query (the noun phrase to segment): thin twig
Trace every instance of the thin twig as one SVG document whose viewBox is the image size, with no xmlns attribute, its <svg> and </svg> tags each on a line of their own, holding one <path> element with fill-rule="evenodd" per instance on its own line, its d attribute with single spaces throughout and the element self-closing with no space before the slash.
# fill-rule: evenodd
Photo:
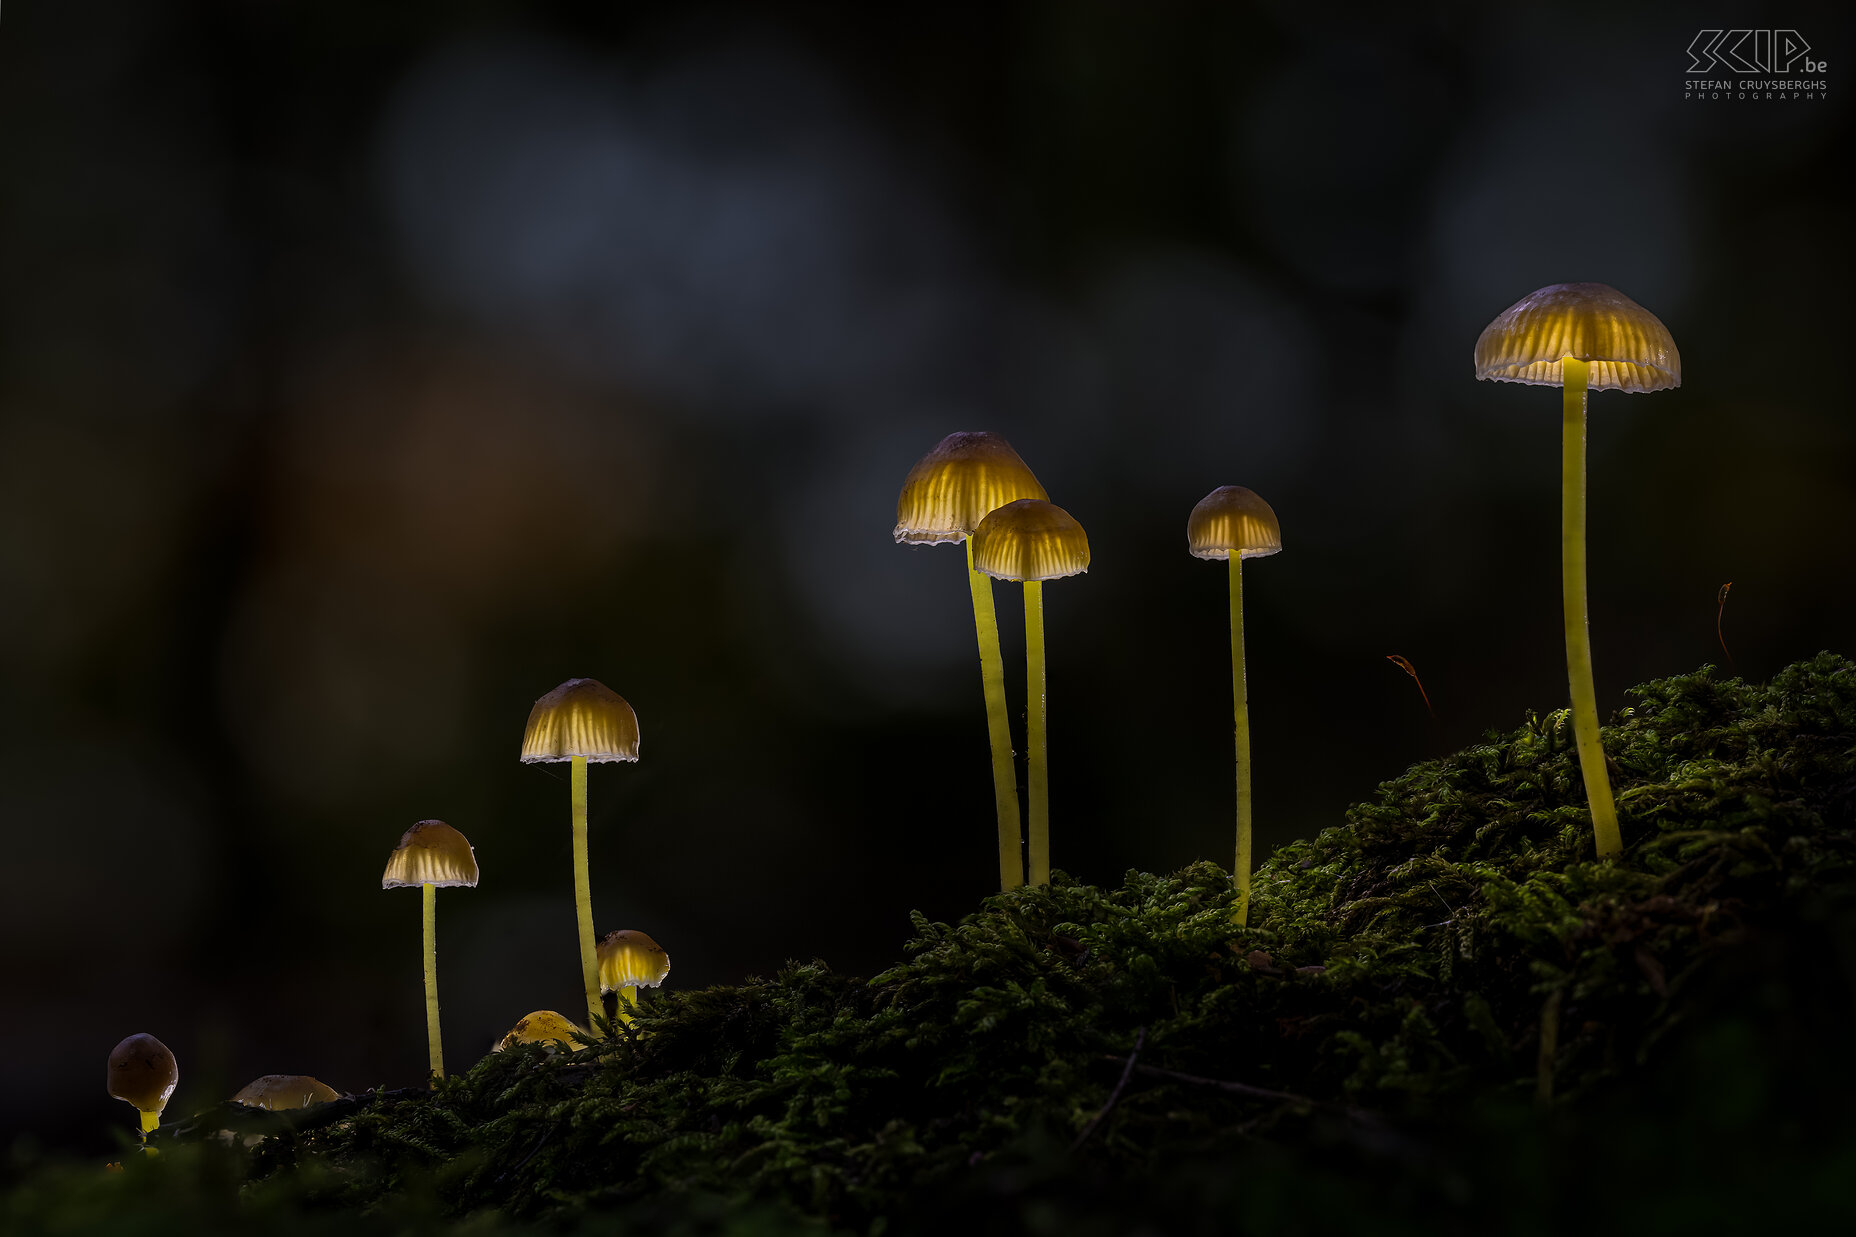
<svg viewBox="0 0 1856 1237">
<path fill-rule="evenodd" d="M 1733 583 L 1729 581 L 1722 585 L 1717 594 L 1717 638 L 1728 660 L 1730 671 L 1737 676 L 1737 667 L 1734 662 L 1733 656 L 1725 643 L 1722 631 L 1722 621 L 1724 614 L 1724 606 Z"/>
<path fill-rule="evenodd" d="M 1387 655 L 1387 659 L 1398 666 L 1413 679 L 1420 693 L 1428 713 L 1435 721 L 1436 715 L 1427 694 L 1415 669 L 1407 659 L 1398 655 Z"/>
<path fill-rule="evenodd" d="M 551 1123 L 531 1149 L 516 1163 L 499 1174 L 493 1184 L 500 1185 L 506 1178 L 522 1169 L 534 1158 L 559 1130 L 561 1122 L 557 1120 Z"/>
<path fill-rule="evenodd" d="M 1133 1068 L 1146 1075 L 1194 1085 L 1211 1087 L 1233 1093 L 1306 1105 L 1331 1106 L 1308 1097 L 1254 1086 L 1249 1084 L 1208 1078 L 1152 1066 L 1143 1065 Z"/>
<path fill-rule="evenodd" d="M 1199 1076 L 1147 1065 L 1134 1065 L 1130 1062 L 1131 1067 L 1140 1074 L 1191 1085 L 1209 1087 L 1231 1093 L 1336 1111 L 1363 1123 L 1371 1124 L 1375 1120 L 1369 1112 L 1349 1105 L 1255 1086 L 1248 1084 Z M 1116 1060 L 1121 1059 L 1111 1055 L 1105 1059 Z"/>
<path fill-rule="evenodd" d="M 429 1089 L 416 1087 L 391 1090 L 374 1090 L 298 1109 L 272 1110 L 227 1101 L 160 1130 L 163 1138 L 181 1141 L 197 1138 L 222 1130 L 269 1135 L 285 1131 L 302 1132 L 334 1123 L 383 1101 L 394 1102 L 431 1096 Z"/>
<path fill-rule="evenodd" d="M 1070 1150 L 1074 1153 L 1087 1141 L 1115 1106 L 1136 1070 L 1139 1055 L 1144 1045 L 1145 1026 L 1137 1029 L 1134 1045 L 1118 1082 L 1105 1104 L 1078 1135 Z"/>
</svg>

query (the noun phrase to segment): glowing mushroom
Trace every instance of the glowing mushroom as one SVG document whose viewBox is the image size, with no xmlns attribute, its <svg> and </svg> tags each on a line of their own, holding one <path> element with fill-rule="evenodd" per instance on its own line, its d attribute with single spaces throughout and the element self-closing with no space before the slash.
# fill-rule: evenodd
<svg viewBox="0 0 1856 1237">
<path fill-rule="evenodd" d="M 522 763 L 571 761 L 571 795 L 576 909 L 582 979 L 590 1020 L 596 1020 L 603 1013 L 590 896 L 587 833 L 587 764 L 613 761 L 634 762 L 639 759 L 640 735 L 636 713 L 624 699 L 596 679 L 578 678 L 567 681 L 538 700 L 532 708 L 525 731 L 521 755 Z"/>
<path fill-rule="evenodd" d="M 176 1060 L 166 1045 L 152 1035 L 138 1033 L 125 1038 L 111 1052 L 108 1060 L 107 1087 L 111 1096 L 129 1103 L 139 1111 L 141 1135 L 145 1151 L 147 1135 L 158 1127 L 160 1115 L 177 1085 L 178 1071 Z"/>
<path fill-rule="evenodd" d="M 1205 560 L 1228 560 L 1236 757 L 1236 850 L 1233 869 L 1238 898 L 1234 919 L 1241 926 L 1247 923 L 1252 861 L 1253 820 L 1250 747 L 1244 643 L 1241 564 L 1244 559 L 1274 555 L 1282 550 L 1280 527 L 1274 511 L 1266 501 L 1244 486 L 1220 486 L 1194 506 L 1188 521 L 1189 553 Z"/>
<path fill-rule="evenodd" d="M 969 583 L 976 624 L 992 756 L 1001 887 L 1008 890 L 1024 883 L 1018 804 L 997 623 L 990 583 L 975 567 L 971 535 L 988 513 L 1017 499 L 1049 497 L 1025 463 L 1002 437 L 988 432 L 961 432 L 948 435 L 910 469 L 899 494 L 894 538 L 898 543 L 933 544 L 966 541 Z"/>
<path fill-rule="evenodd" d="M 556 1011 L 540 1010 L 523 1016 L 492 1050 L 498 1052 L 523 1044 L 559 1044 L 571 1051 L 575 1046 L 574 1036 L 587 1037 L 586 1031 Z"/>
<path fill-rule="evenodd" d="M 382 879 L 382 888 L 418 887 L 423 889 L 423 934 L 425 989 L 430 1067 L 434 1077 L 444 1078 L 435 953 L 435 894 L 438 887 L 475 887 L 480 875 L 471 845 L 459 831 L 439 819 L 418 822 L 404 833 L 394 851 L 390 854 Z"/>
<path fill-rule="evenodd" d="M 270 1110 L 297 1109 L 340 1099 L 340 1094 L 328 1085 L 310 1076 L 273 1074 L 261 1076 L 243 1088 L 232 1098 L 232 1102 Z"/>
<path fill-rule="evenodd" d="M 1541 288 L 1505 310 L 1480 334 L 1475 349 L 1476 378 L 1562 387 L 1562 571 L 1564 632 L 1575 739 L 1592 817 L 1597 855 L 1602 859 L 1621 853 L 1622 845 L 1599 732 L 1590 647 L 1586 571 L 1586 401 L 1588 388 L 1643 392 L 1675 388 L 1681 384 L 1681 358 L 1669 330 L 1651 313 L 1612 287 L 1596 283 L 1572 283 Z"/>
<path fill-rule="evenodd" d="M 641 987 L 657 988 L 669 974 L 670 962 L 666 951 L 646 933 L 634 930 L 616 930 L 602 939 L 597 949 L 602 992 L 617 991 L 621 998 L 616 1007 L 618 1016 L 627 1023 L 633 1021 L 627 1005 L 635 1008 L 638 1004 L 637 990 Z"/>
<path fill-rule="evenodd" d="M 989 512 L 973 532 L 970 545 L 975 570 L 993 578 L 1023 583 L 1026 638 L 1029 831 L 1029 884 L 1048 885 L 1050 872 L 1046 711 L 1046 666 L 1041 582 L 1086 572 L 1091 558 L 1084 528 L 1063 509 L 1039 499 L 1020 499 Z"/>
</svg>

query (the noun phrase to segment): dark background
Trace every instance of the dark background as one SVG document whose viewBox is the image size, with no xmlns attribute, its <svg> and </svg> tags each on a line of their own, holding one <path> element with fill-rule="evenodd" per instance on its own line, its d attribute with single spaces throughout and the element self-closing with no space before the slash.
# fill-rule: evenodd
<svg viewBox="0 0 1856 1237">
<path fill-rule="evenodd" d="M 565 771 L 515 760 L 531 701 L 569 676 L 598 676 L 638 709 L 643 761 L 594 769 L 592 851 L 598 929 L 644 928 L 670 950 L 675 987 L 728 982 L 809 956 L 864 974 L 897 956 L 911 908 L 955 918 L 996 885 L 985 729 L 959 550 L 892 545 L 894 495 L 910 464 L 950 430 L 1003 432 L 1092 537 L 1093 570 L 1047 587 L 1055 864 L 1091 882 L 1232 851 L 1229 672 L 1222 569 L 1186 555 L 1186 513 L 1217 484 L 1248 484 L 1275 505 L 1287 549 L 1246 570 L 1259 849 L 1324 828 L 1401 766 L 1564 703 L 1557 544 L 1558 392 L 1472 380 L 1470 347 L 1490 317 L 1544 283 L 1608 281 L 1662 317 L 1685 354 L 1680 391 L 1594 397 L 1590 444 L 1592 624 L 1602 711 L 1635 682 L 1717 661 L 1716 590 L 1733 580 L 1724 626 L 1740 671 L 1757 678 L 1822 647 L 1856 653 L 1856 432 L 1849 383 L 1848 19 L 1836 5 L 1742 4 L 1716 14 L 1604 4 L 1400 6 L 1396 22 L 1305 4 L 726 5 L 13 1 L 0 21 L 0 1137 L 101 1154 L 134 1117 L 102 1092 L 106 1052 L 131 1031 L 160 1035 L 182 1062 L 172 1114 L 213 1103 L 262 1072 L 311 1072 L 343 1090 L 420 1081 L 424 1067 L 416 894 L 378 890 L 386 853 L 414 820 L 445 818 L 476 843 L 483 884 L 439 897 L 440 969 L 450 1064 L 460 1069 L 530 1009 L 578 1010 Z M 1828 63 L 1828 99 L 1685 101 L 1686 49 L 1703 23 L 1796 29 Z M 1014 713 L 1022 708 L 1020 604 L 997 588 Z M 1439 715 L 1431 721 L 1393 652 L 1415 663 Z"/>
</svg>

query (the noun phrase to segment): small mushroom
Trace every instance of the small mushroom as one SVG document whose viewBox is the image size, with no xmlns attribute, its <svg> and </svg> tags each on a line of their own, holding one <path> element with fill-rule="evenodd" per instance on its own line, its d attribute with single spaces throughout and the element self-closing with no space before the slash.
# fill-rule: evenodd
<svg viewBox="0 0 1856 1237">
<path fill-rule="evenodd" d="M 1562 565 L 1563 619 L 1575 740 L 1592 816 L 1597 856 L 1604 859 L 1621 853 L 1622 842 L 1599 733 L 1589 634 L 1586 559 L 1586 409 L 1588 389 L 1646 392 L 1675 388 L 1681 383 L 1681 359 L 1670 332 L 1654 315 L 1612 287 L 1596 283 L 1570 283 L 1541 288 L 1503 311 L 1478 337 L 1474 357 L 1477 379 L 1562 387 Z"/>
<path fill-rule="evenodd" d="M 894 537 L 897 543 L 932 544 L 967 541 L 968 577 L 977 633 L 988 722 L 998 830 L 998 855 L 1002 890 L 1024 883 L 1018 803 L 996 614 L 989 580 L 975 569 L 970 536 L 989 512 L 1021 498 L 1048 499 L 1048 493 L 1005 439 L 989 432 L 959 432 L 948 435 L 910 469 L 899 494 Z"/>
<path fill-rule="evenodd" d="M 576 1046 L 573 1037 L 577 1035 L 586 1036 L 586 1031 L 557 1012 L 550 1010 L 538 1010 L 524 1016 L 498 1043 L 492 1051 L 502 1051 L 521 1044 L 546 1044 L 557 1043 L 570 1050 Z"/>
<path fill-rule="evenodd" d="M 602 992 L 618 992 L 621 998 L 616 1007 L 617 1015 L 628 1024 L 633 1020 L 627 1006 L 636 1007 L 638 1002 L 637 990 L 641 987 L 657 988 L 669 974 L 670 961 L 666 951 L 650 936 L 638 930 L 616 930 L 602 939 L 598 947 L 599 974 Z"/>
<path fill-rule="evenodd" d="M 340 1094 L 328 1085 L 310 1076 L 273 1074 L 262 1076 L 248 1084 L 231 1098 L 234 1103 L 270 1110 L 296 1109 L 329 1102 L 340 1098 Z"/>
<path fill-rule="evenodd" d="M 141 1136 L 145 1151 L 153 1152 L 146 1146 L 147 1134 L 158 1127 L 160 1115 L 178 1083 L 178 1067 L 172 1052 L 157 1038 L 144 1032 L 124 1038 L 111 1052 L 108 1060 L 107 1087 L 111 1096 L 129 1103 L 139 1111 Z"/>
<path fill-rule="evenodd" d="M 635 711 L 624 699 L 596 679 L 576 678 L 565 682 L 535 702 L 526 725 L 521 755 L 522 763 L 570 762 L 574 873 L 577 922 L 582 979 L 590 1020 L 603 1014 L 590 893 L 587 835 L 588 762 L 637 762 L 641 738 Z"/>
<path fill-rule="evenodd" d="M 435 953 L 435 894 L 438 887 L 475 887 L 480 876 L 472 847 L 461 832 L 440 820 L 427 820 L 416 823 L 403 834 L 395 850 L 390 854 L 382 880 L 382 888 L 421 887 L 423 892 L 423 936 L 425 987 L 430 1065 L 433 1077 L 444 1078 Z"/>
<path fill-rule="evenodd" d="M 1252 491 L 1242 486 L 1221 486 L 1194 506 L 1188 521 L 1189 551 L 1193 556 L 1210 560 L 1228 560 L 1236 757 L 1236 849 L 1233 872 L 1238 898 L 1233 918 L 1240 927 L 1247 923 L 1252 867 L 1253 825 L 1250 746 L 1244 642 L 1241 561 L 1276 554 L 1282 550 L 1279 522 L 1271 506 Z"/>
<path fill-rule="evenodd" d="M 981 521 L 970 539 L 975 570 L 993 578 L 1023 583 L 1027 660 L 1028 816 L 1029 884 L 1048 885 L 1050 876 L 1046 699 L 1046 665 L 1041 582 L 1087 572 L 1091 554 L 1084 528 L 1063 509 L 1040 499 L 1020 499 L 993 510 Z"/>
</svg>

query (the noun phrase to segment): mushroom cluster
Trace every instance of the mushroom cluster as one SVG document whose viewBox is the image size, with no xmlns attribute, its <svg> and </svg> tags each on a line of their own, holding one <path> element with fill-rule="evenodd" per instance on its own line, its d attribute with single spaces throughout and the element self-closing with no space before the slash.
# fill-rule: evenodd
<svg viewBox="0 0 1856 1237">
<path fill-rule="evenodd" d="M 898 498 L 894 539 L 904 544 L 964 543 L 990 743 L 1001 889 L 1042 884 L 1052 880 L 1043 583 L 1087 572 L 1092 552 L 1082 525 L 1050 497 L 1018 452 L 996 433 L 950 433 L 909 470 Z M 1586 576 L 1586 405 L 1589 390 L 1656 391 L 1681 385 L 1681 361 L 1672 336 L 1655 316 L 1606 284 L 1576 283 L 1541 288 L 1505 310 L 1483 331 L 1475 346 L 1476 378 L 1561 387 L 1563 620 L 1572 720 L 1599 858 L 1621 854 L 1622 841 L 1600 738 L 1591 659 Z M 538 1009 L 520 1019 L 493 1050 L 539 1045 L 554 1053 L 614 1029 L 603 1000 L 614 995 L 614 1017 L 632 1035 L 642 990 L 660 987 L 671 969 L 668 953 L 649 934 L 628 927 L 595 938 L 588 853 L 588 769 L 591 764 L 639 760 L 638 716 L 626 700 L 594 678 L 572 678 L 534 701 L 519 750 L 522 763 L 569 763 L 571 833 L 579 971 L 589 1020 L 585 1030 L 554 1010 Z M 1225 484 L 1192 507 L 1187 528 L 1190 555 L 1228 564 L 1235 773 L 1234 923 L 1247 926 L 1253 853 L 1252 767 L 1244 634 L 1243 561 L 1281 552 L 1281 528 L 1272 506 L 1246 487 Z M 440 820 L 421 820 L 405 831 L 387 861 L 381 888 L 420 888 L 430 1077 L 445 1077 L 437 988 L 435 913 L 437 888 L 477 886 L 480 874 L 474 850 L 462 833 Z M 108 1092 L 137 1108 L 144 1149 L 179 1081 L 174 1054 L 154 1036 L 136 1033 L 121 1041 L 108 1057 Z M 1023 836 L 997 615 L 991 588 L 994 578 L 1023 585 L 1026 655 L 1026 834 Z M 339 1099 L 335 1089 L 307 1075 L 270 1074 L 239 1090 L 234 1102 L 269 1109 L 300 1107 Z"/>
</svg>

